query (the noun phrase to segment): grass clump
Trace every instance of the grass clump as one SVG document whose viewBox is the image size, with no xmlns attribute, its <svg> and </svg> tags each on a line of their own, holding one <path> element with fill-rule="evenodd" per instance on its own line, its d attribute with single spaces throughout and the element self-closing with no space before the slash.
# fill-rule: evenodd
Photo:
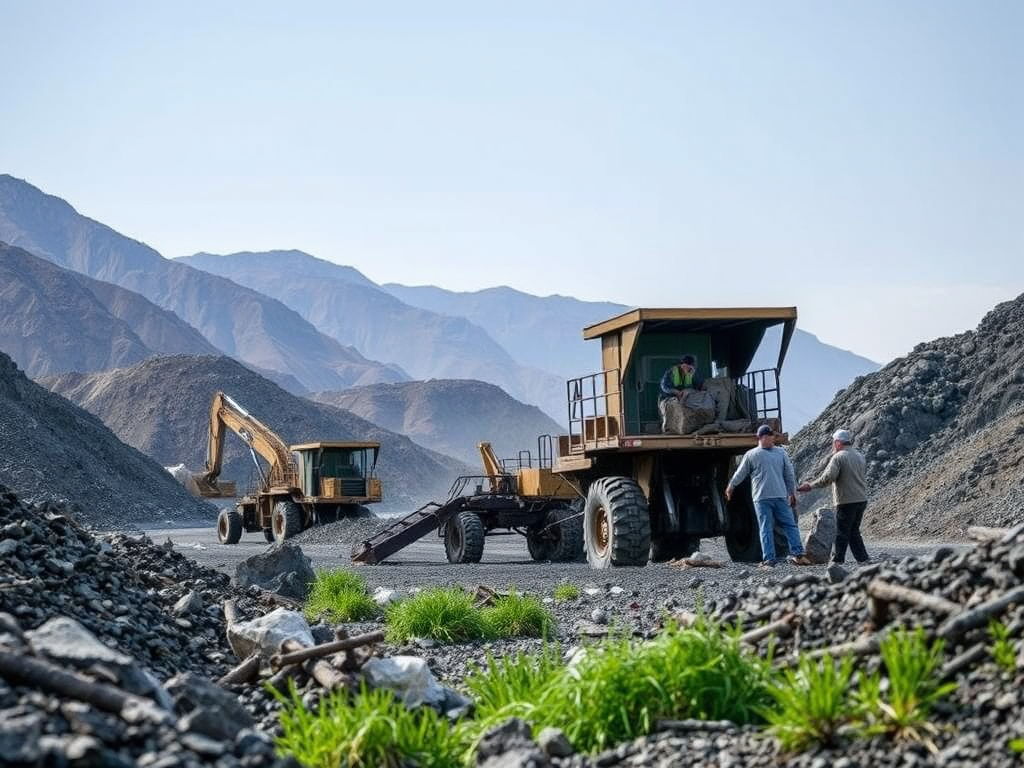
<svg viewBox="0 0 1024 768">
<path fill-rule="evenodd" d="M 308 620 L 314 621 L 323 615 L 333 622 L 360 621 L 370 619 L 377 615 L 379 609 L 367 592 L 365 579 L 361 575 L 342 569 L 331 571 L 321 571 L 312 584 L 304 612 Z"/>
<path fill-rule="evenodd" d="M 560 583 L 553 589 L 553 597 L 556 602 L 565 602 L 577 600 L 580 596 L 580 590 L 577 585 L 570 583 Z"/>
<path fill-rule="evenodd" d="M 389 606 L 386 616 L 388 641 L 400 643 L 417 637 L 434 639 L 445 644 L 492 637 L 491 628 L 480 609 L 475 606 L 473 597 L 458 587 L 452 588 L 432 588 L 419 593 L 410 599 Z"/>
<path fill-rule="evenodd" d="M 540 601 L 535 597 L 520 594 L 513 590 L 510 595 L 498 597 L 493 606 L 483 609 L 483 617 L 491 637 L 541 637 L 546 635 L 552 621 L 551 617 Z"/>
<path fill-rule="evenodd" d="M 989 625 L 989 632 L 992 639 L 991 654 L 996 664 L 1004 671 L 1010 673 L 1015 672 L 1017 664 L 1017 655 L 1010 637 L 1009 629 L 1002 621 L 992 620 Z"/>
<path fill-rule="evenodd" d="M 765 716 L 770 724 L 769 730 L 778 740 L 784 751 L 791 752 L 801 751 L 813 745 L 836 746 L 841 730 L 855 719 L 857 709 L 851 698 L 849 687 L 853 671 L 853 658 L 847 655 L 838 663 L 828 654 L 819 662 L 805 655 L 800 658 L 796 669 L 786 669 L 770 689 L 775 706 L 765 710 Z"/>
<path fill-rule="evenodd" d="M 496 659 L 489 651 L 484 667 L 472 665 L 465 681 L 465 688 L 474 701 L 478 718 L 490 721 L 499 721 L 515 716 L 525 717 L 533 708 L 533 704 L 550 685 L 561 675 L 565 673 L 565 666 L 561 660 L 561 653 L 558 645 L 547 645 L 537 654 L 518 653 L 513 656 Z"/>
<path fill-rule="evenodd" d="M 293 685 L 287 696 L 270 689 L 283 705 L 280 715 L 281 734 L 275 741 L 280 754 L 294 757 L 306 768 L 401 768 L 410 764 L 423 768 L 461 768 L 467 747 L 465 730 L 453 725 L 431 708 L 425 707 L 411 711 L 387 689 L 369 690 L 364 686 L 358 695 L 350 698 L 347 691 L 339 691 L 321 699 L 315 711 L 307 710 Z"/>
<path fill-rule="evenodd" d="M 929 720 L 933 705 L 957 688 L 955 683 L 942 683 L 939 674 L 942 662 L 944 645 L 942 639 L 929 643 L 921 627 L 909 632 L 901 626 L 882 640 L 880 650 L 889 684 L 883 693 L 878 675 L 866 676 L 861 680 L 859 698 L 864 709 L 867 734 L 886 734 L 897 740 L 920 741 L 935 752 L 935 745 L 930 738 L 939 731 Z"/>
</svg>

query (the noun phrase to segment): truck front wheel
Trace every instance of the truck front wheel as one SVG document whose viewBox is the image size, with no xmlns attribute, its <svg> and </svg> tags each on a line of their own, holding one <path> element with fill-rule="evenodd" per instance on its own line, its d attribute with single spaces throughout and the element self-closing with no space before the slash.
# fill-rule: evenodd
<svg viewBox="0 0 1024 768">
<path fill-rule="evenodd" d="M 587 495 L 584 517 L 584 541 L 588 561 L 593 568 L 603 569 L 615 566 L 646 566 L 650 552 L 651 538 L 650 516 L 647 502 L 639 486 L 633 480 L 623 477 L 606 477 L 592 482 Z"/>
<path fill-rule="evenodd" d="M 476 512 L 467 510 L 461 512 L 446 524 L 445 535 L 445 547 L 447 559 L 451 563 L 478 563 L 481 559 L 484 547 L 485 531 L 483 522 Z"/>
</svg>

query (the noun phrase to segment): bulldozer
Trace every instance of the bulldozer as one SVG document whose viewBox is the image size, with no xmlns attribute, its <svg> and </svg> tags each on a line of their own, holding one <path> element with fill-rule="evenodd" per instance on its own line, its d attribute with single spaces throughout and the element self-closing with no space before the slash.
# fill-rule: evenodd
<svg viewBox="0 0 1024 768">
<path fill-rule="evenodd" d="M 600 340 L 602 370 L 567 381 L 568 434 L 560 436 L 552 470 L 576 488 L 582 498 L 585 553 L 591 567 L 634 566 L 688 556 L 697 549 L 702 538 L 723 536 L 733 561 L 759 562 L 762 554 L 749 480 L 738 487 L 727 502 L 724 491 L 741 455 L 757 444 L 756 429 L 765 423 L 771 427 L 776 446 L 789 442 L 782 428 L 780 373 L 797 321 L 796 307 L 767 308 L 636 309 L 584 328 L 583 338 Z M 666 432 L 660 406 L 662 375 L 685 355 L 691 357 L 707 391 L 714 392 L 714 421 L 690 433 Z M 777 360 L 775 366 L 751 371 L 751 365 L 768 329 L 782 326 Z"/>
<path fill-rule="evenodd" d="M 357 547 L 352 558 L 354 562 L 375 564 L 434 530 L 443 539 L 446 557 L 451 564 L 480 562 L 487 537 L 520 533 L 525 539 L 528 553 L 534 561 L 566 562 L 581 559 L 583 550 L 582 506 L 575 488 L 551 471 L 553 439 L 549 434 L 538 437 L 537 456 L 522 450 L 515 458 L 499 460 L 489 442 L 478 443 L 484 474 L 459 477 L 453 484 L 447 501 L 442 504 L 432 502 L 402 518 Z"/>
<path fill-rule="evenodd" d="M 205 498 L 236 497 L 236 483 L 219 482 L 226 430 L 231 430 L 245 442 L 253 459 L 258 479 L 255 488 L 238 499 L 233 509 L 222 509 L 218 517 L 217 534 L 221 544 L 236 544 L 243 533 L 262 531 L 267 542 L 283 541 L 312 526 L 336 521 L 341 517 L 369 514 L 365 505 L 382 501 L 382 482 L 374 475 L 380 447 L 379 443 L 346 441 L 314 442 L 288 446 L 278 435 L 223 392 L 215 392 L 210 409 L 206 471 L 192 476 L 200 495 Z M 261 457 L 268 467 L 260 465 Z"/>
</svg>

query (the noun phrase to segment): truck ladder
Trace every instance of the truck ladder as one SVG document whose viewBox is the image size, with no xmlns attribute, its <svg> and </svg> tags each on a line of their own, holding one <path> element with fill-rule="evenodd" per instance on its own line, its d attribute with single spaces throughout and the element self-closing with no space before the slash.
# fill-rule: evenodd
<svg viewBox="0 0 1024 768">
<path fill-rule="evenodd" d="M 362 542 L 358 549 L 353 551 L 352 562 L 359 562 L 372 565 L 378 563 L 445 524 L 461 509 L 464 497 L 456 497 L 443 504 L 430 502 L 397 521 L 369 539 Z"/>
</svg>

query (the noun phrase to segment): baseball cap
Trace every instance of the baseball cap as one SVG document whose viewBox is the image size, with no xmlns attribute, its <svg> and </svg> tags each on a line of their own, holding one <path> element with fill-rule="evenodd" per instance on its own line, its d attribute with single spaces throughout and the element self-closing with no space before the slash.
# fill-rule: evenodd
<svg viewBox="0 0 1024 768">
<path fill-rule="evenodd" d="M 695 359 L 693 355 L 689 354 L 686 354 L 681 357 L 680 362 L 691 365 L 695 365 Z"/>
<path fill-rule="evenodd" d="M 758 429 L 756 434 L 758 438 L 768 435 L 772 435 L 774 430 L 768 425 L 761 425 Z"/>
<path fill-rule="evenodd" d="M 844 444 L 853 444 L 853 438 L 851 433 L 845 429 L 839 429 L 832 436 L 833 441 L 838 441 Z"/>
</svg>

